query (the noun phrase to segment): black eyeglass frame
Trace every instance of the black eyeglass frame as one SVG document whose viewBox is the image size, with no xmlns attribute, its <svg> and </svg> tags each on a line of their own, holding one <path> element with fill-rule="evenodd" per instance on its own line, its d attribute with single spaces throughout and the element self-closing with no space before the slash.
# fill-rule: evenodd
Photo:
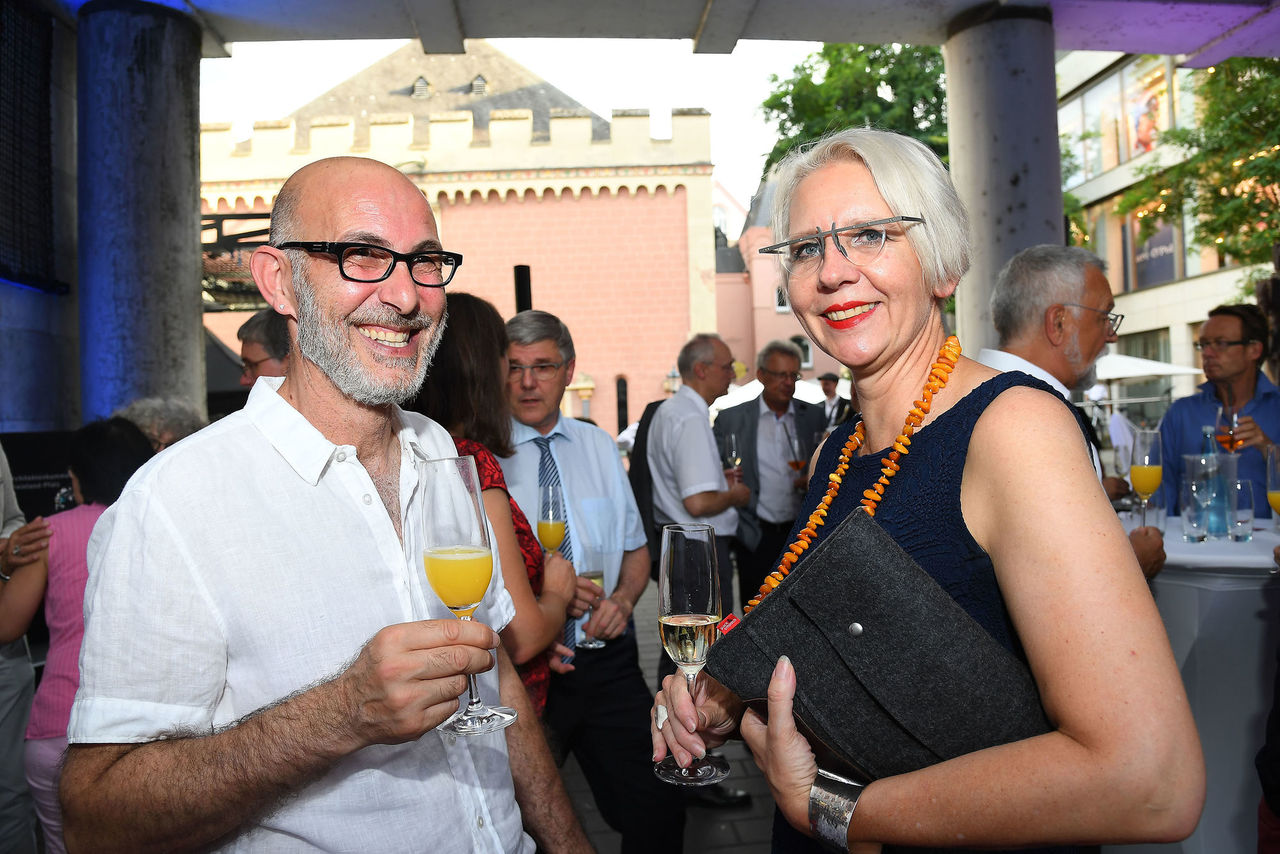
<svg viewBox="0 0 1280 854">
<path fill-rule="evenodd" d="M 289 241 L 276 246 L 280 250 L 293 249 L 332 255 L 336 257 L 339 274 L 344 279 L 359 283 L 376 283 L 388 279 L 393 273 L 397 264 L 404 263 L 412 281 L 423 287 L 443 288 L 450 282 L 463 262 L 462 254 L 439 249 L 405 253 L 398 252 L 385 246 L 360 242 L 302 241 Z M 343 262 L 346 253 L 355 249 L 375 250 L 390 255 L 392 260 L 385 272 L 378 278 L 356 278 L 346 272 Z M 442 258 L 451 265 L 447 277 L 442 277 L 442 282 L 420 282 L 413 274 L 413 260 L 423 257 Z"/>
<path fill-rule="evenodd" d="M 830 236 L 833 244 L 844 258 L 854 264 L 860 263 L 852 260 L 837 238 L 841 233 L 901 222 L 906 223 L 925 224 L 924 218 L 910 216 L 895 216 L 837 228 L 834 221 L 829 229 L 820 230 L 758 249 L 759 254 L 783 255 L 783 264 L 788 267 L 796 263 L 790 260 L 788 250 L 796 244 L 817 239 L 820 254 L 818 259 L 825 259 L 825 237 Z M 887 240 L 887 232 L 876 257 L 882 252 Z"/>
<path fill-rule="evenodd" d="M 1212 349 L 1215 351 L 1219 351 L 1228 347 L 1237 346 L 1243 346 L 1250 343 L 1254 343 L 1255 339 L 1246 338 L 1235 340 L 1222 340 L 1218 339 L 1207 341 L 1197 340 L 1193 342 L 1193 346 L 1196 351 L 1201 352 L 1206 349 Z"/>
<path fill-rule="evenodd" d="M 1064 306 L 1081 308 L 1090 311 L 1106 315 L 1110 324 L 1111 334 L 1118 335 L 1118 331 L 1125 315 L 1076 303 L 1061 303 Z"/>
<path fill-rule="evenodd" d="M 803 378 L 803 374 L 799 372 L 774 371 L 763 367 L 757 369 L 767 375 L 779 379 L 790 379 L 793 383 L 798 382 Z"/>
<path fill-rule="evenodd" d="M 531 373 L 536 381 L 543 382 L 550 380 L 568 361 L 561 361 L 557 363 L 543 362 L 527 365 L 509 362 L 508 367 L 508 378 L 512 379 L 519 375 L 521 383 L 527 374 Z"/>
</svg>

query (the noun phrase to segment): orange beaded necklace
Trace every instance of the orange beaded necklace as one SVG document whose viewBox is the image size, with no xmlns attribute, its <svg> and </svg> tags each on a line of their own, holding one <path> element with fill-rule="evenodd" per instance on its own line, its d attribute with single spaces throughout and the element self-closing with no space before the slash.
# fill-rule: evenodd
<svg viewBox="0 0 1280 854">
<path fill-rule="evenodd" d="M 922 391 L 922 399 L 916 401 L 907 415 L 902 429 L 882 463 L 881 475 L 869 489 L 864 490 L 860 503 L 867 514 L 873 516 L 890 480 L 900 469 L 899 460 L 909 453 L 910 438 L 929 412 L 933 396 L 944 387 L 961 354 L 961 347 L 957 337 L 953 335 L 947 338 L 930 370 L 929 377 Z M 829 475 L 826 492 L 793 543 L 789 546 L 776 570 L 767 577 L 756 595 L 744 606 L 744 614 L 748 613 L 781 582 L 814 539 L 840 489 L 843 477 L 847 472 L 850 461 L 865 439 L 865 425 L 860 421 L 841 451 L 834 471 Z"/>
</svg>

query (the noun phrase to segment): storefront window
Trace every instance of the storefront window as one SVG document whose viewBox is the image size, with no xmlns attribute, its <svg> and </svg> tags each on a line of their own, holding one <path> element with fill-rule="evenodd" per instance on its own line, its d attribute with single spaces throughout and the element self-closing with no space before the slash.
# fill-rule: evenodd
<svg viewBox="0 0 1280 854">
<path fill-rule="evenodd" d="M 1172 224 L 1163 220 L 1158 221 L 1156 230 L 1145 241 L 1140 237 L 1141 217 L 1136 216 L 1131 219 L 1132 234 L 1134 281 L 1135 290 L 1167 283 L 1177 278 L 1178 237 L 1177 230 Z"/>
<path fill-rule="evenodd" d="M 1089 229 L 1089 237 L 1088 248 L 1101 258 L 1107 265 L 1107 276 L 1114 292 L 1120 293 L 1132 290 L 1127 260 L 1127 234 L 1123 219 L 1107 212 L 1114 206 L 1114 199 L 1110 199 L 1089 208 L 1086 213 Z"/>
<path fill-rule="evenodd" d="M 1130 156 L 1137 156 L 1153 150 L 1158 141 L 1159 133 L 1170 126 L 1170 104 L 1167 62 L 1164 57 L 1143 57 L 1123 69 L 1127 128 L 1129 136 L 1128 149 Z"/>
<path fill-rule="evenodd" d="M 1092 178 L 1118 165 L 1122 161 L 1121 152 L 1126 150 L 1125 120 L 1119 74 L 1114 74 L 1086 91 L 1083 98 L 1085 178 Z"/>
<path fill-rule="evenodd" d="M 1182 128 L 1196 127 L 1196 104 L 1193 89 L 1195 79 L 1191 70 L 1179 68 L 1175 70 L 1175 84 L 1174 93 L 1176 114 L 1175 118 L 1176 126 Z"/>
<path fill-rule="evenodd" d="M 1063 169 L 1063 189 L 1068 190 L 1085 182 L 1084 159 L 1084 143 L 1082 139 L 1083 126 L 1082 101 L 1076 97 L 1058 110 L 1058 130 Z"/>
</svg>

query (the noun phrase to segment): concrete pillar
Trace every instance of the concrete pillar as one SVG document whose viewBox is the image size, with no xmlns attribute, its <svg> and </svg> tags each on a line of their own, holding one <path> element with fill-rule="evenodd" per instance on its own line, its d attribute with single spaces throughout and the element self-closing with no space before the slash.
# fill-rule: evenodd
<svg viewBox="0 0 1280 854">
<path fill-rule="evenodd" d="M 202 330 L 198 134 L 200 29 L 191 18 L 171 8 L 133 0 L 93 0 L 80 8 L 77 34 L 78 56 L 79 285 L 81 342 L 81 395 L 84 420 L 100 417 L 140 396 L 182 396 L 205 409 L 204 343 Z"/>
<path fill-rule="evenodd" d="M 1049 9 L 991 3 L 966 12 L 951 23 L 943 50 L 947 78 L 950 167 L 957 190 L 968 208 L 973 248 L 971 268 L 961 283 L 956 298 L 957 333 L 967 354 L 996 345 L 989 307 L 990 288 L 1003 264 L 1021 249 L 1041 243 L 1064 243 L 1055 77 L 1054 37 Z"/>
</svg>

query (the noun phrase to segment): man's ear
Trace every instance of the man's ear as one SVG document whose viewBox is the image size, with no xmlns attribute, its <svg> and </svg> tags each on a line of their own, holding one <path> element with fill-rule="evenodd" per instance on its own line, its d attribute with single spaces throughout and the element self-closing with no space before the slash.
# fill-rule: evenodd
<svg viewBox="0 0 1280 854">
<path fill-rule="evenodd" d="M 261 294 L 271 308 L 283 316 L 296 319 L 296 313 L 292 281 L 292 265 L 288 255 L 283 251 L 271 246 L 260 246 L 254 251 L 250 261 L 250 268 L 255 282 Z"/>
<path fill-rule="evenodd" d="M 576 365 L 576 356 L 575 358 L 569 359 L 566 364 L 566 385 L 572 384 Z"/>
<path fill-rule="evenodd" d="M 1045 310 L 1043 321 L 1043 329 L 1046 339 L 1056 347 L 1061 346 L 1067 336 L 1068 314 L 1066 306 L 1055 304 Z"/>
</svg>

